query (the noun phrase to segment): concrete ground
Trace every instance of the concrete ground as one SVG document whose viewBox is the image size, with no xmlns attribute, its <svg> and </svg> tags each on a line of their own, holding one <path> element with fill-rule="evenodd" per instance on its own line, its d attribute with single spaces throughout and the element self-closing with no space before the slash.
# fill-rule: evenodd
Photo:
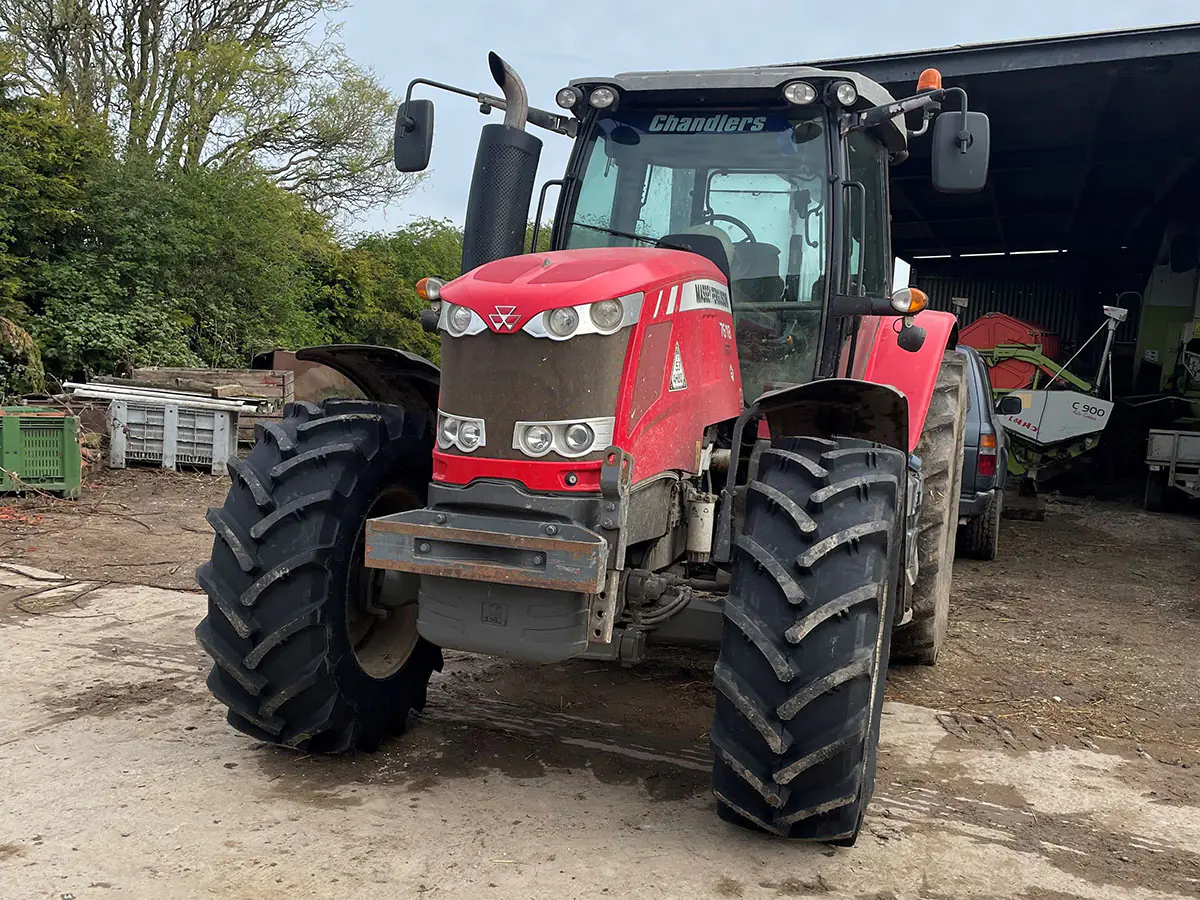
<svg viewBox="0 0 1200 900">
<path fill-rule="evenodd" d="M 1005 523 L 1005 564 L 964 564 L 956 582 L 956 627 L 944 666 L 894 673 L 884 719 L 878 787 L 865 831 L 854 848 L 786 844 L 717 820 L 707 785 L 711 655 L 672 653 L 631 671 L 583 662 L 538 668 L 453 653 L 435 681 L 426 713 L 379 753 L 327 760 L 272 749 L 232 731 L 202 684 L 208 665 L 191 637 L 205 605 L 200 593 L 145 585 L 137 565 L 108 566 L 52 549 L 88 546 L 90 528 L 107 529 L 95 541 L 120 546 L 112 528 L 164 534 L 203 516 L 201 506 L 168 523 L 128 498 L 115 516 L 92 516 L 71 530 L 77 511 L 18 509 L 25 525 L 0 566 L 0 899 L 387 898 L 798 897 L 897 900 L 1022 897 L 1031 900 L 1145 900 L 1200 896 L 1200 755 L 1197 751 L 1200 625 L 1200 522 L 1184 517 L 1154 517 L 1120 506 L 1059 507 L 1047 532 L 1037 523 Z M 1096 559 L 1113 553 L 1116 532 L 1123 535 L 1124 568 L 1145 569 L 1146 599 L 1135 598 L 1110 569 L 1095 581 Z M 1079 526 L 1098 536 L 1093 546 L 1061 532 Z"/>
</svg>

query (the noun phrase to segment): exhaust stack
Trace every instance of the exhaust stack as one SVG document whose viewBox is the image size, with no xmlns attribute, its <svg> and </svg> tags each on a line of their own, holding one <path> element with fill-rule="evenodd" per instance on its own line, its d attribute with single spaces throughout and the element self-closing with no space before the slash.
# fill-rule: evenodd
<svg viewBox="0 0 1200 900">
<path fill-rule="evenodd" d="M 515 70 L 493 51 L 489 56 L 489 65 L 494 79 L 503 92 L 506 104 L 504 124 L 488 124 L 482 129 L 470 191 L 465 222 L 462 267 L 464 273 L 493 260 L 522 254 L 530 205 L 542 144 L 541 140 L 525 131 L 529 107 L 525 86 Z"/>
<path fill-rule="evenodd" d="M 493 78 L 501 89 L 506 102 L 504 126 L 524 131 L 528 117 L 528 95 L 522 80 L 513 68 L 494 52 L 489 52 L 489 65 Z"/>
</svg>

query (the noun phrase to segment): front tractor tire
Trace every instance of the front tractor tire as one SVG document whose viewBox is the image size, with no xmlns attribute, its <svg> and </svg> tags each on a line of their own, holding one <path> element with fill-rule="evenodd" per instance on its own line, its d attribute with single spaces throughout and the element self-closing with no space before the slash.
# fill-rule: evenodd
<svg viewBox="0 0 1200 900">
<path fill-rule="evenodd" d="M 335 399 L 322 404 L 290 403 L 281 422 L 259 426 L 257 443 L 246 459 L 230 462 L 232 485 L 224 506 L 209 510 L 208 519 L 216 533 L 212 559 L 197 570 L 197 581 L 209 597 L 208 614 L 196 629 L 197 640 L 214 661 L 207 683 L 214 697 L 227 707 L 229 724 L 253 738 L 309 752 L 337 752 L 375 748 L 385 736 L 403 731 L 409 711 L 424 707 L 428 679 L 442 664 L 441 652 L 416 634 L 416 590 L 411 580 L 365 568 L 363 538 L 366 518 L 422 506 L 431 469 L 432 439 L 425 419 L 391 405 Z"/>
<path fill-rule="evenodd" d="M 711 740 L 715 751 L 713 787 L 722 819 L 790 838 L 853 844 L 873 792 L 877 748 L 901 554 L 901 516 L 907 457 L 897 450 L 855 439 L 826 440 L 800 437 L 776 439 L 762 455 L 757 478 L 748 487 L 744 530 L 737 538 L 731 586 L 726 602 L 723 636 L 714 675 L 717 696 Z"/>
<path fill-rule="evenodd" d="M 892 660 L 897 663 L 934 665 L 937 661 L 948 630 L 952 573 L 958 530 L 958 510 L 962 483 L 967 393 L 965 356 L 949 349 L 944 356 L 916 454 L 921 459 L 923 479 L 922 505 L 917 527 L 918 575 L 912 590 L 912 617 L 909 623 L 898 629 L 892 639 Z"/>
</svg>

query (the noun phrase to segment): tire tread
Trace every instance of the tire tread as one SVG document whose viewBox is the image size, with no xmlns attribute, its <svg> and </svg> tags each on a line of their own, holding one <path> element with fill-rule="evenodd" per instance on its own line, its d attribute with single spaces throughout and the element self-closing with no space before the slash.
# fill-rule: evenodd
<svg viewBox="0 0 1200 900">
<path fill-rule="evenodd" d="M 257 425 L 258 442 L 248 456 L 232 465 L 231 489 L 224 505 L 206 514 L 215 532 L 212 559 L 197 570 L 196 579 L 209 598 L 208 614 L 195 630 L 198 642 L 215 663 L 207 681 L 213 696 L 227 707 L 230 725 L 256 738 L 313 753 L 374 748 L 385 736 L 402 731 L 409 711 L 423 707 L 430 673 L 442 667 L 440 650 L 420 639 L 404 667 L 386 681 L 376 681 L 361 670 L 348 644 L 345 622 L 345 591 L 356 557 L 351 553 L 367 510 L 382 489 L 397 483 L 420 501 L 427 486 L 432 462 L 431 435 L 423 418 L 393 406 L 366 401 L 288 404 L 283 420 Z"/>
<path fill-rule="evenodd" d="M 726 626 L 714 674 L 717 696 L 711 739 L 714 750 L 713 787 L 722 819 L 790 838 L 839 841 L 856 835 L 872 789 L 892 612 L 899 569 L 898 519 L 907 464 L 905 453 L 849 438 L 834 439 L 778 438 L 763 453 L 756 484 L 746 495 L 745 525 L 735 544 L 733 579 L 725 605 Z"/>
</svg>

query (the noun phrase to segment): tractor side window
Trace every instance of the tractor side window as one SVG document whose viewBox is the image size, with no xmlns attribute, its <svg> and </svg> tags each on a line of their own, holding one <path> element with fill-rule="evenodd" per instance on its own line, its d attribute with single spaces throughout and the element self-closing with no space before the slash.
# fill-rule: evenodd
<svg viewBox="0 0 1200 900">
<path fill-rule="evenodd" d="M 889 229 L 889 216 L 887 190 L 887 159 L 884 149 L 874 138 L 863 132 L 850 132 L 847 140 L 850 179 L 863 185 L 865 189 L 865 209 L 863 192 L 849 191 L 851 256 L 850 275 L 855 278 L 861 272 L 863 288 L 868 296 L 884 296 L 888 293 Z M 865 248 L 859 242 L 865 235 Z"/>
<path fill-rule="evenodd" d="M 612 242 L 608 229 L 612 220 L 620 170 L 616 162 L 605 153 L 603 143 L 597 141 L 592 148 L 580 189 L 575 216 L 578 227 L 572 229 L 569 236 L 568 249 L 597 248 L 611 246 Z"/>
<path fill-rule="evenodd" d="M 681 231 L 690 224 L 691 203 L 696 171 L 690 168 L 678 168 L 649 164 L 644 193 L 636 226 L 633 230 L 638 234 L 653 235 L 662 235 Z"/>
</svg>

